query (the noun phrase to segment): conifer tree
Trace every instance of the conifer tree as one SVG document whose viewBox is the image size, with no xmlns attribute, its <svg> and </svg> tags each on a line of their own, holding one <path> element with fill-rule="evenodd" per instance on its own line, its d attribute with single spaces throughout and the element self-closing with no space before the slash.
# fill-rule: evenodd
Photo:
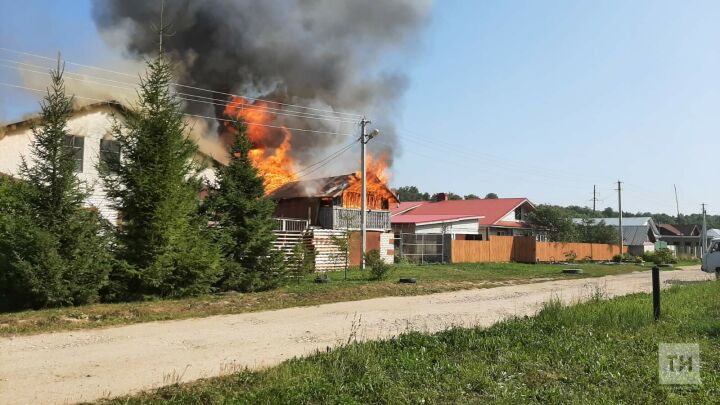
<svg viewBox="0 0 720 405">
<path fill-rule="evenodd" d="M 169 88 L 172 75 L 171 65 L 162 54 L 149 62 L 146 77 L 141 81 L 138 108 L 126 115 L 124 123 L 116 122 L 111 133 L 120 144 L 121 154 L 119 167 L 113 172 L 101 170 L 107 193 L 114 200 L 124 222 L 118 229 L 118 253 L 127 265 L 113 272 L 109 298 L 134 298 L 144 295 L 177 296 L 208 292 L 220 275 L 219 253 L 206 236 L 207 224 L 198 214 L 201 182 L 197 175 L 199 166 L 194 162 L 197 146 L 187 135 L 187 128 L 182 116 L 179 103 Z"/>
<path fill-rule="evenodd" d="M 256 291 L 269 289 L 277 286 L 284 276 L 284 266 L 282 254 L 272 249 L 274 224 L 273 219 L 274 203 L 266 197 L 263 181 L 250 161 L 249 152 L 251 147 L 245 123 L 238 122 L 235 126 L 237 134 L 230 148 L 230 160 L 228 166 L 219 166 L 216 170 L 216 183 L 211 190 L 207 203 L 207 209 L 216 224 L 216 239 L 222 247 L 224 273 L 220 284 L 221 288 L 245 291 Z"/>
<path fill-rule="evenodd" d="M 7 198 L 7 214 L 0 217 L 0 305 L 13 308 L 36 307 L 80 304 L 98 300 L 99 289 L 106 283 L 111 261 L 107 229 L 95 210 L 82 208 L 89 189 L 76 176 L 74 152 L 65 144 L 69 138 L 67 123 L 72 111 L 72 99 L 65 94 L 62 67 L 51 72 L 52 84 L 41 106 L 40 126 L 33 129 L 30 164 L 24 159 L 20 168 L 20 180 L 8 183 L 3 188 L 13 199 Z"/>
</svg>

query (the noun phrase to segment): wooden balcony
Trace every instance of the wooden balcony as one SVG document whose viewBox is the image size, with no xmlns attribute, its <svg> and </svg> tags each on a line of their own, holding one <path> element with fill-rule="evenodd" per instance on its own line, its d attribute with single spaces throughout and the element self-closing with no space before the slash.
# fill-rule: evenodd
<svg viewBox="0 0 720 405">
<path fill-rule="evenodd" d="M 307 229 L 309 225 L 309 221 L 304 219 L 282 218 L 274 218 L 275 222 L 275 231 L 303 232 Z"/>
<path fill-rule="evenodd" d="M 361 210 L 354 208 L 328 207 L 321 207 L 319 214 L 319 225 L 326 229 L 344 229 L 357 230 L 361 228 Z M 386 231 L 391 229 L 390 212 L 383 210 L 368 210 L 366 217 L 366 228 L 369 230 L 377 230 Z"/>
</svg>

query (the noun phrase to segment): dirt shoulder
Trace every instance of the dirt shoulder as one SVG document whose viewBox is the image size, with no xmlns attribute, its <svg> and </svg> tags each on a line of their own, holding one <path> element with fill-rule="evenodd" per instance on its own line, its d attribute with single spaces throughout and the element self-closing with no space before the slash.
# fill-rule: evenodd
<svg viewBox="0 0 720 405">
<path fill-rule="evenodd" d="M 90 329 L 157 321 L 197 318 L 226 314 L 236 314 L 368 299 L 381 297 L 423 295 L 467 289 L 484 288 L 578 277 L 563 275 L 560 271 L 563 266 L 542 264 L 494 263 L 467 263 L 448 265 L 395 265 L 387 279 L 382 281 L 369 281 L 366 272 L 350 271 L 346 280 L 342 272 L 329 273 L 333 283 L 321 284 L 314 283 L 314 275 L 309 275 L 298 283 L 293 282 L 272 291 L 238 294 L 210 295 L 190 298 L 158 300 L 139 302 L 94 304 L 84 306 L 0 314 L 0 336 L 12 336 L 64 331 Z M 580 277 L 595 277 L 628 273 L 648 268 L 627 264 L 619 265 L 583 264 L 584 273 Z M 410 285 L 397 283 L 398 277 L 415 277 L 419 283 Z"/>
<path fill-rule="evenodd" d="M 586 298 L 598 288 L 610 297 L 649 290 L 651 285 L 649 272 L 642 272 L 588 279 L 564 280 L 408 297 L 391 297 L 280 310 L 175 321 L 155 322 L 105 329 L 0 338 L 0 404 L 79 402 L 131 393 L 180 381 L 185 382 L 230 372 L 243 367 L 255 368 L 272 366 L 289 358 L 336 346 L 354 338 L 361 340 L 385 338 L 409 330 L 433 332 L 455 325 L 487 326 L 508 317 L 534 314 L 542 303 L 553 297 L 572 302 Z M 665 285 L 676 282 L 710 280 L 710 275 L 694 270 L 662 272 Z"/>
</svg>

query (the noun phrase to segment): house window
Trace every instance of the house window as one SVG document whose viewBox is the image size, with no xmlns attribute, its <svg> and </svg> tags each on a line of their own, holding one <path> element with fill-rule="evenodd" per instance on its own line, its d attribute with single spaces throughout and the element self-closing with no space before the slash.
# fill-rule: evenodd
<svg viewBox="0 0 720 405">
<path fill-rule="evenodd" d="M 112 140 L 104 140 L 100 140 L 100 158 L 102 162 L 106 165 L 108 169 L 114 172 L 118 171 L 120 164 L 120 146 L 119 142 Z"/>
<path fill-rule="evenodd" d="M 519 207 L 514 210 L 515 220 L 519 221 L 522 220 L 522 212 L 521 207 Z"/>
<path fill-rule="evenodd" d="M 482 241 L 483 239 L 483 235 L 481 234 L 467 234 L 463 236 L 465 236 L 465 240 L 473 240 Z"/>
<path fill-rule="evenodd" d="M 83 172 L 84 138 L 79 136 L 67 135 L 69 136 L 65 136 L 64 145 L 67 150 L 72 153 L 73 159 L 75 164 L 74 168 L 75 172 Z"/>
</svg>

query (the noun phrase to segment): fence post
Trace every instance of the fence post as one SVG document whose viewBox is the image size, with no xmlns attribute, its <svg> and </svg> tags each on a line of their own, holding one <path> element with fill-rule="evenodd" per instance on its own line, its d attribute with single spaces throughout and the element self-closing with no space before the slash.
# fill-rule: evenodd
<svg viewBox="0 0 720 405">
<path fill-rule="evenodd" d="M 400 240 L 398 246 L 399 244 L 400 254 L 399 252 L 400 258 L 404 258 L 403 245 L 403 232 L 401 229 L 400 234 Z"/>
<path fill-rule="evenodd" d="M 445 255 L 444 257 L 445 249 L 445 235 L 444 232 L 441 238 L 441 245 L 442 243 L 441 250 L 441 263 L 444 264 L 445 262 Z"/>
<path fill-rule="evenodd" d="M 655 321 L 659 321 L 661 313 L 660 300 L 660 270 L 658 266 L 654 266 L 652 269 L 652 278 L 653 300 L 653 312 Z"/>
</svg>

